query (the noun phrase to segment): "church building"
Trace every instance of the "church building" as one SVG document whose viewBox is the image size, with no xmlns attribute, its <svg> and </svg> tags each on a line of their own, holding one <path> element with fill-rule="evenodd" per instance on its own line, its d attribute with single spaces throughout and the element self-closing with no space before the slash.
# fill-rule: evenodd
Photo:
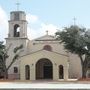
<svg viewBox="0 0 90 90">
<path fill-rule="evenodd" d="M 13 11 L 10 13 L 9 28 L 8 37 L 6 39 L 6 45 L 7 49 L 9 46 L 9 50 L 8 53 L 9 57 L 6 64 L 7 64 L 7 67 L 10 64 L 14 55 L 13 51 L 15 47 L 22 45 L 23 45 L 23 47 L 20 53 L 20 58 L 14 62 L 12 66 L 10 68 L 8 72 L 9 78 L 9 79 L 20 80 L 43 80 L 47 79 L 54 80 L 63 80 L 67 81 L 69 79 L 80 78 L 82 75 L 82 70 L 80 61 L 77 55 L 72 54 L 68 52 L 64 48 L 63 44 L 60 43 L 55 37 L 55 36 L 50 35 L 49 36 L 48 31 L 45 35 L 32 40 L 29 40 L 27 34 L 27 26 L 26 15 L 24 11 Z"/>
</svg>

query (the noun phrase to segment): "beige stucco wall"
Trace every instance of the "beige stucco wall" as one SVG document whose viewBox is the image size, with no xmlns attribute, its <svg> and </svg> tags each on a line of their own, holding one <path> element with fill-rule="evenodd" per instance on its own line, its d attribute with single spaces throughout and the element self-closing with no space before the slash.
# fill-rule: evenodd
<svg viewBox="0 0 90 90">
<path fill-rule="evenodd" d="M 43 58 L 47 58 L 48 59 L 52 62 L 53 66 L 53 80 L 58 80 L 59 78 L 59 65 L 63 65 L 64 67 L 64 78 L 65 80 L 68 79 L 68 58 L 69 57 L 65 56 L 59 54 L 44 50 L 40 51 L 35 53 L 33 53 L 29 55 L 27 55 L 21 58 L 20 67 L 20 74 L 21 80 L 25 80 L 25 65 L 29 65 L 30 67 L 30 80 L 35 80 L 36 78 L 35 74 L 36 76 L 36 65 L 37 61 Z"/>
<path fill-rule="evenodd" d="M 27 53 L 27 47 L 26 49 L 27 45 L 28 39 L 20 38 L 22 39 L 18 38 L 6 38 L 6 47 L 8 50 L 8 53 L 9 57 L 8 57 L 6 62 L 7 68 L 9 66 L 12 61 L 15 54 L 14 52 L 14 48 L 19 47 L 17 46 L 23 45 L 23 47 L 21 51 L 22 52 L 18 54 L 22 56 Z M 18 73 L 17 74 L 19 74 L 19 69 L 20 61 L 18 60 L 16 60 L 13 64 L 8 71 L 8 74 L 15 74 L 14 72 L 14 68 L 15 66 L 18 67 Z M 8 49 L 8 48 L 9 48 L 10 49 Z"/>
<path fill-rule="evenodd" d="M 80 59 L 77 55 L 69 53 L 69 78 L 81 78 L 82 74 L 82 70 L 81 63 Z"/>
<path fill-rule="evenodd" d="M 29 42 L 28 48 L 29 52 L 30 53 L 43 49 L 44 46 L 46 45 L 50 45 L 52 47 L 52 51 L 63 54 L 67 55 L 67 53 L 63 46 L 63 44 L 60 44 L 59 41 L 33 41 Z"/>
</svg>

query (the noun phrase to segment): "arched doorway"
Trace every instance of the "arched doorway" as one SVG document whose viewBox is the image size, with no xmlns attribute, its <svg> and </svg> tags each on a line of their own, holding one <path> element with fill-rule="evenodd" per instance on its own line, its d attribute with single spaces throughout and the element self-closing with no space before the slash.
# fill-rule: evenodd
<svg viewBox="0 0 90 90">
<path fill-rule="evenodd" d="M 40 59 L 36 64 L 36 79 L 52 79 L 53 77 L 53 66 L 51 61 L 47 59 L 43 58 L 44 59 Z"/>
<path fill-rule="evenodd" d="M 64 74 L 63 65 L 59 65 L 59 79 L 64 79 Z"/>
<path fill-rule="evenodd" d="M 30 69 L 29 65 L 26 65 L 25 68 L 25 79 L 28 80 L 30 79 Z"/>
</svg>

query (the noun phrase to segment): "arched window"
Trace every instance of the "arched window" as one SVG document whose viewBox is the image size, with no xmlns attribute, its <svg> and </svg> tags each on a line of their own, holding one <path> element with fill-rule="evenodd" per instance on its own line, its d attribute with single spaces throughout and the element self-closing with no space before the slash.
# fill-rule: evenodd
<svg viewBox="0 0 90 90">
<path fill-rule="evenodd" d="M 17 23 L 14 27 L 14 37 L 19 37 L 20 35 L 20 27 Z"/>
<path fill-rule="evenodd" d="M 59 79 L 63 79 L 64 78 L 64 74 L 63 65 L 59 65 Z"/>
<path fill-rule="evenodd" d="M 43 49 L 48 51 L 52 51 L 52 47 L 49 45 L 45 45 L 43 48 Z"/>
<path fill-rule="evenodd" d="M 30 78 L 30 69 L 29 65 L 26 65 L 25 68 L 25 76 L 26 80 L 29 80 Z"/>
</svg>

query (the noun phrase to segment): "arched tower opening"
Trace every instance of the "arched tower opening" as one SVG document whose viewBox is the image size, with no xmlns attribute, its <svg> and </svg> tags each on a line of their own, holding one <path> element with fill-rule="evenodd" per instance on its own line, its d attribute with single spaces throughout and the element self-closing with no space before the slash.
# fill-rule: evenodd
<svg viewBox="0 0 90 90">
<path fill-rule="evenodd" d="M 20 26 L 17 24 L 15 24 L 14 27 L 14 37 L 20 37 Z"/>
</svg>

